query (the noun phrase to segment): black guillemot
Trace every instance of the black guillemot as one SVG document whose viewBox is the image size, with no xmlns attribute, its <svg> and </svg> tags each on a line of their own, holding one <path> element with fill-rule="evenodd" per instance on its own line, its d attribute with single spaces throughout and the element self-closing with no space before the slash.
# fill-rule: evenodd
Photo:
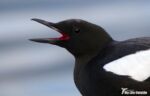
<svg viewBox="0 0 150 96">
<path fill-rule="evenodd" d="M 102 27 L 80 19 L 72 19 L 66 20 L 56 23 L 49 22 L 41 19 L 34 18 L 33 20 L 49 27 L 63 35 L 58 38 L 47 38 L 29 39 L 32 41 L 43 43 L 48 43 L 60 46 L 67 49 L 75 58 L 74 80 L 76 85 L 82 96 L 130 96 L 128 95 L 137 96 L 150 96 L 150 41 L 150 37 L 144 37 L 131 39 L 124 41 L 116 41 L 112 39 L 112 38 Z"/>
</svg>

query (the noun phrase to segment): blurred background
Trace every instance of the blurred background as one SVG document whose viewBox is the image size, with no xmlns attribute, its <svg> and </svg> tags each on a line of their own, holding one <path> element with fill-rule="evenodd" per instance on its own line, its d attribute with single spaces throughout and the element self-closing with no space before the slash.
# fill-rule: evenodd
<svg viewBox="0 0 150 96">
<path fill-rule="evenodd" d="M 81 96 L 75 86 L 73 81 L 73 77 L 74 57 L 64 49 L 53 45 L 30 42 L 28 39 L 32 38 L 43 37 L 55 37 L 60 36 L 60 34 L 42 25 L 35 22 L 30 21 L 31 18 L 38 18 L 46 20 L 53 22 L 56 22 L 67 19 L 76 18 L 83 19 L 99 25 L 103 27 L 115 40 L 125 40 L 129 38 L 139 37 L 144 36 L 150 36 L 150 0 L 87 0 L 29 0 L 0 0 L 0 96 Z"/>
</svg>

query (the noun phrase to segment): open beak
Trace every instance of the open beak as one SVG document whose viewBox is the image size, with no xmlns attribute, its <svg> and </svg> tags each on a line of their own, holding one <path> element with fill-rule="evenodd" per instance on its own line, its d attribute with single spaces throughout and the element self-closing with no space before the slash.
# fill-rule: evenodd
<svg viewBox="0 0 150 96">
<path fill-rule="evenodd" d="M 43 20 L 35 18 L 32 18 L 34 19 L 30 19 L 32 20 L 42 24 L 51 28 L 60 33 L 62 36 L 58 38 L 40 38 L 28 39 L 31 41 L 42 43 L 49 43 L 54 44 L 59 41 L 69 40 L 68 39 L 70 38 L 69 35 L 68 35 L 65 33 L 61 31 L 62 30 L 58 28 L 56 24 L 57 23 L 54 23 Z"/>
</svg>

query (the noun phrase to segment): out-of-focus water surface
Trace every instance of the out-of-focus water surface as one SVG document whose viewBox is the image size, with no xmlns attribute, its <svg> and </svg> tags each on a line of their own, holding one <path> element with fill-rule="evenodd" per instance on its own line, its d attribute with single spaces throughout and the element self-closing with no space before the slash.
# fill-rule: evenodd
<svg viewBox="0 0 150 96">
<path fill-rule="evenodd" d="M 0 96 L 81 96 L 75 86 L 73 82 L 73 75 L 74 57 L 70 54 L 64 49 L 53 45 L 34 43 L 27 40 L 31 38 L 42 37 L 55 37 L 61 35 L 44 26 L 29 20 L 34 17 L 43 19 L 48 20 L 52 22 L 57 22 L 66 19 L 74 18 L 78 18 L 86 20 L 100 25 L 107 30 L 110 35 L 116 40 L 124 40 L 130 38 L 144 36 L 150 36 L 150 10 L 150 0 L 138 0 L 134 1 L 128 0 L 93 0 L 56 0 L 29 0 L 31 1 L 23 0 L 1 0 L 0 3 Z"/>
</svg>

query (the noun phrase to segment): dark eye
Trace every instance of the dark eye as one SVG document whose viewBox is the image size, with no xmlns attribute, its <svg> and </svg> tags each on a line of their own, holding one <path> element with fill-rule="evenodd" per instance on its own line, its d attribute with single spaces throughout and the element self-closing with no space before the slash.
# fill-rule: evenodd
<svg viewBox="0 0 150 96">
<path fill-rule="evenodd" d="M 79 33 L 80 31 L 80 29 L 79 28 L 75 28 L 75 33 Z"/>
</svg>

